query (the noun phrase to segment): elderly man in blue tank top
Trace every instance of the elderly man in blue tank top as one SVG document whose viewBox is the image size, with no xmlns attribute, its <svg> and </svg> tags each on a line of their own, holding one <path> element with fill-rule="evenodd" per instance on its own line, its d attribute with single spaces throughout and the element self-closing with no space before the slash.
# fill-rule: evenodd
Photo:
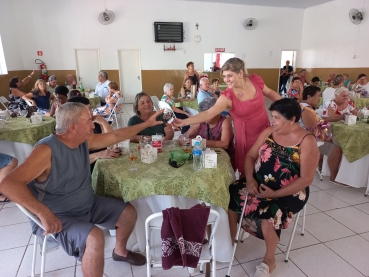
<svg viewBox="0 0 369 277">
<path fill-rule="evenodd" d="M 111 229 L 116 229 L 116 244 L 112 254 L 114 261 L 124 261 L 134 265 L 143 265 L 147 262 L 144 256 L 127 250 L 126 243 L 135 225 L 137 214 L 135 209 L 130 203 L 126 203 L 122 200 L 96 196 L 92 189 L 89 156 L 89 150 L 100 149 L 127 139 L 147 128 L 164 123 L 155 119 L 163 112 L 157 112 L 148 120 L 143 123 L 104 134 L 93 135 L 94 125 L 88 108 L 80 103 L 66 103 L 58 108 L 56 119 L 56 134 L 51 135 L 39 141 L 26 161 L 5 178 L 0 185 L 0 191 L 14 202 L 18 203 L 32 212 L 40 219 L 45 229 L 45 233 L 33 223 L 33 232 L 39 235 L 46 234 L 55 234 L 58 242 L 68 254 L 75 257 L 82 262 L 82 269 L 84 276 L 102 276 L 104 264 L 104 234 L 95 224 Z"/>
</svg>

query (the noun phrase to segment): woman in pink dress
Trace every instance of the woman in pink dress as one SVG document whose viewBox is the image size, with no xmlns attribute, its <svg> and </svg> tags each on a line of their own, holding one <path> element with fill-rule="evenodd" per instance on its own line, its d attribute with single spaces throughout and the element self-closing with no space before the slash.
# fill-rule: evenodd
<svg viewBox="0 0 369 277">
<path fill-rule="evenodd" d="M 244 61 L 238 58 L 231 58 L 225 62 L 221 70 L 221 75 L 224 81 L 227 85 L 227 89 L 223 91 L 215 105 L 207 111 L 202 112 L 197 115 L 184 120 L 178 119 L 174 119 L 174 125 L 179 126 L 184 126 L 201 123 L 209 120 L 223 111 L 227 109 L 232 117 L 234 122 L 235 132 L 235 162 L 236 168 L 244 175 L 244 161 L 246 154 L 253 145 L 258 137 L 270 124 L 264 105 L 264 96 L 273 101 L 280 99 L 280 95 L 265 85 L 261 77 L 255 74 L 248 75 Z"/>
</svg>

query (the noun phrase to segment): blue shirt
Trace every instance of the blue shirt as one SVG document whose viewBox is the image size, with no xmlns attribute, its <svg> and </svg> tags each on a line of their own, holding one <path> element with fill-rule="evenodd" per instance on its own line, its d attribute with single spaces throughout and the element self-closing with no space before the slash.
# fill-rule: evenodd
<svg viewBox="0 0 369 277">
<path fill-rule="evenodd" d="M 205 91 L 201 89 L 200 89 L 198 94 L 197 96 L 198 104 L 199 104 L 206 98 L 214 97 L 213 96 L 211 92 L 209 92 Z"/>
</svg>

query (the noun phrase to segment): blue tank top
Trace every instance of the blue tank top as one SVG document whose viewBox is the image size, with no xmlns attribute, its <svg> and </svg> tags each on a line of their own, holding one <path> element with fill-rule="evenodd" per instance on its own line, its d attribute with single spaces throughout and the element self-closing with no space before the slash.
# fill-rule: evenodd
<svg viewBox="0 0 369 277">
<path fill-rule="evenodd" d="M 83 214 L 88 212 L 92 206 L 94 201 L 94 192 L 92 188 L 92 183 L 90 171 L 90 167 L 88 146 L 87 142 L 82 143 L 78 148 L 72 149 L 67 146 L 54 135 L 51 135 L 38 142 L 35 146 L 42 144 L 48 145 L 51 149 L 52 153 L 52 163 L 50 173 L 46 181 L 41 183 L 34 180 L 29 183 L 28 186 L 35 198 L 44 204 L 54 213 L 58 216 L 74 216 Z"/>
</svg>

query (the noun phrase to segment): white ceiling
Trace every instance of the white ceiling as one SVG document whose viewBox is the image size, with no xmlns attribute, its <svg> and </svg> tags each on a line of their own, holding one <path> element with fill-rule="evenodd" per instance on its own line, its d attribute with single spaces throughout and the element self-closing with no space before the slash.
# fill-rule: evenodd
<svg viewBox="0 0 369 277">
<path fill-rule="evenodd" d="M 236 4 L 253 5 L 265 6 L 282 7 L 298 8 L 303 9 L 317 5 L 332 1 L 335 1 L 333 0 L 186 0 L 188 1 L 207 2 L 228 3 Z"/>
</svg>

